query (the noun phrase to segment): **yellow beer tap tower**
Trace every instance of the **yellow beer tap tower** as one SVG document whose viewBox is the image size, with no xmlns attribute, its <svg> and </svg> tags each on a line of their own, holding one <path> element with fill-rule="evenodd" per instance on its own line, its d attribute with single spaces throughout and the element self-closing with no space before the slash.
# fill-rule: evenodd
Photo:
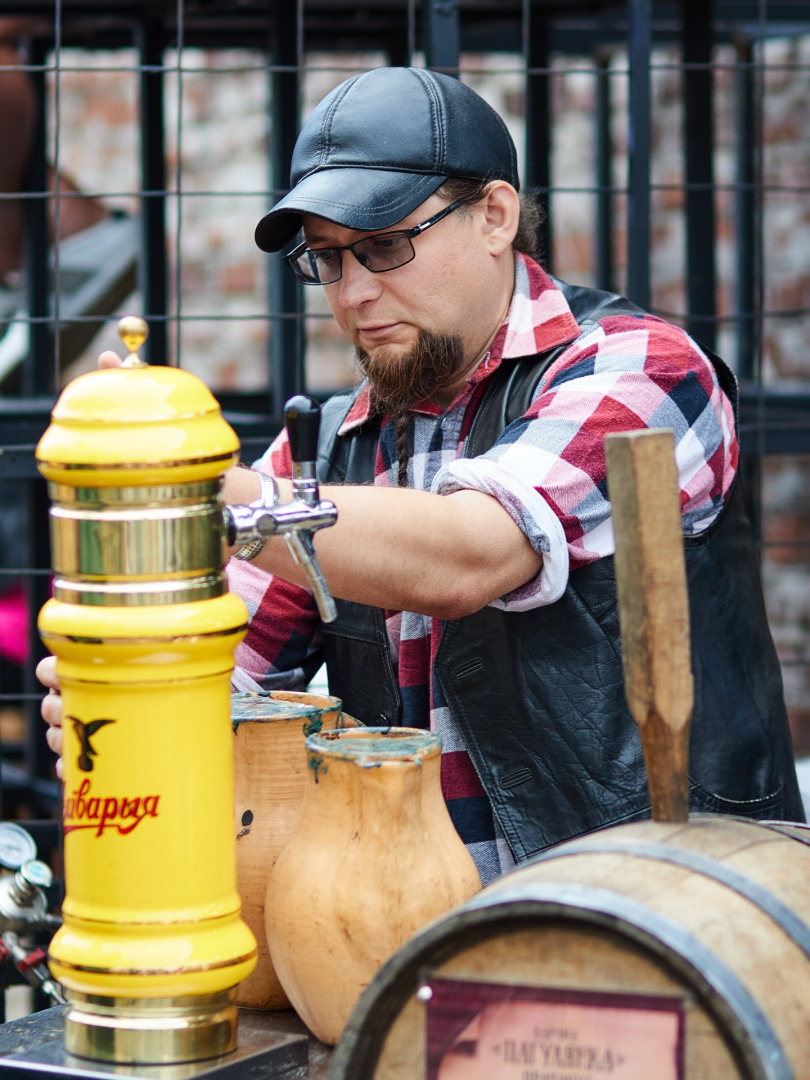
<svg viewBox="0 0 810 1080">
<path fill-rule="evenodd" d="M 63 699 L 65 900 L 62 925 L 51 945 L 48 963 L 66 992 L 65 1047 L 69 1053 L 109 1062 L 168 1063 L 212 1058 L 235 1048 L 236 1020 L 231 991 L 255 966 L 256 942 L 241 918 L 236 883 L 229 683 L 235 647 L 243 636 L 248 615 L 241 599 L 226 590 L 222 487 L 223 472 L 237 460 L 239 444 L 213 396 L 196 377 L 180 370 L 143 364 L 135 353 L 147 334 L 143 320 L 127 319 L 119 329 L 130 352 L 124 367 L 82 375 L 62 392 L 37 451 L 39 469 L 49 482 L 54 593 L 39 615 L 40 636 L 56 657 Z"/>
</svg>

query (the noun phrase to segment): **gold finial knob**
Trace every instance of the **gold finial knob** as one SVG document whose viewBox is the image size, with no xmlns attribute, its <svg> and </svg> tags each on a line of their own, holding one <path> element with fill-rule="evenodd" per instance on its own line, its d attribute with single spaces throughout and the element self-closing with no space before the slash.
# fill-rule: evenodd
<svg viewBox="0 0 810 1080">
<path fill-rule="evenodd" d="M 119 335 L 128 351 L 128 355 L 123 362 L 123 367 L 147 366 L 145 362 L 140 358 L 137 351 L 148 337 L 148 326 L 143 318 L 136 316 L 127 316 L 120 320 L 118 326 Z"/>
</svg>

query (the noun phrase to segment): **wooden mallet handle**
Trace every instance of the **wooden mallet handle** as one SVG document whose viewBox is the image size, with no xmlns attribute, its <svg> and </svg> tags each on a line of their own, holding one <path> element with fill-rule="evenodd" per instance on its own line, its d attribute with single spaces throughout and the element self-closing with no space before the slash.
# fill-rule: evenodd
<svg viewBox="0 0 810 1080">
<path fill-rule="evenodd" d="M 615 565 L 626 699 L 641 736 L 653 816 L 656 821 L 675 822 L 688 821 L 688 739 L 693 700 L 688 599 L 678 483 L 674 452 L 674 437 L 672 431 L 652 429 L 607 436 L 605 444 L 609 498 L 611 502 L 615 540 Z"/>
</svg>

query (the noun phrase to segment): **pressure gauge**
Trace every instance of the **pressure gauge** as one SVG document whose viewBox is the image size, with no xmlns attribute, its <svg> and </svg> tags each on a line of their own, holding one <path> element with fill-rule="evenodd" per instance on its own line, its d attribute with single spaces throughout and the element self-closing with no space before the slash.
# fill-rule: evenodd
<svg viewBox="0 0 810 1080">
<path fill-rule="evenodd" d="M 51 886 L 53 882 L 53 875 L 49 866 L 45 863 L 36 859 L 25 862 L 20 869 L 19 873 L 28 885 L 39 888 L 47 888 Z"/>
<path fill-rule="evenodd" d="M 11 870 L 18 870 L 24 863 L 36 858 L 36 845 L 32 837 L 21 827 L 13 823 L 0 823 L 0 865 Z"/>
</svg>

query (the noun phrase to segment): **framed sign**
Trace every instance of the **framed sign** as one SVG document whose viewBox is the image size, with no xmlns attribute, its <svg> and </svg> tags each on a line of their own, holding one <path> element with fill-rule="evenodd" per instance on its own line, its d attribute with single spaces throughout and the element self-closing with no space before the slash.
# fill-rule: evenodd
<svg viewBox="0 0 810 1080">
<path fill-rule="evenodd" d="M 417 995 L 426 1007 L 426 1080 L 644 1080 L 683 1080 L 683 1048 L 684 1002 L 681 998 L 534 987 L 433 977 L 425 980 Z"/>
</svg>

